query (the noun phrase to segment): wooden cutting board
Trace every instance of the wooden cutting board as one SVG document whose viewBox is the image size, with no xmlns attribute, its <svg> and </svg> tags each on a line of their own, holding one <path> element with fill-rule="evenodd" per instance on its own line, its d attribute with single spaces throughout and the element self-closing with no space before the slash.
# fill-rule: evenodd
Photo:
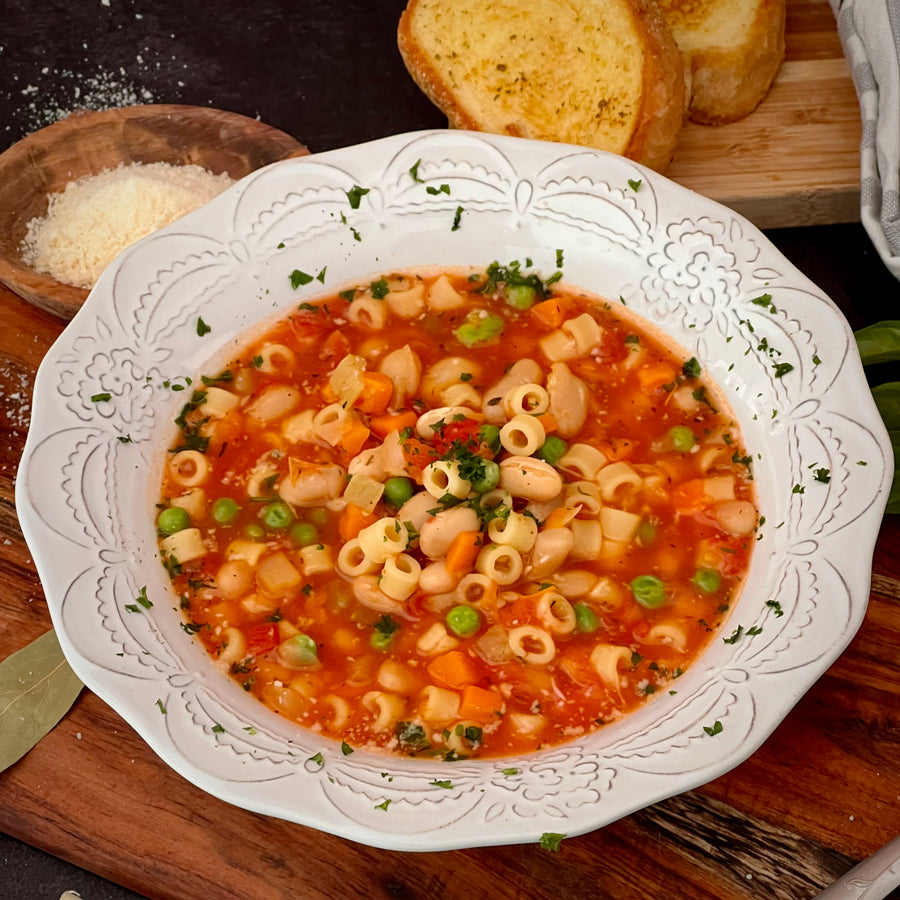
<svg viewBox="0 0 900 900">
<path fill-rule="evenodd" d="M 677 182 L 732 207 L 761 228 L 772 228 L 860 221 L 860 161 L 861 119 L 858 99 L 838 35 L 835 18 L 827 0 L 787 0 L 786 57 L 774 85 L 760 106 L 744 119 L 726 126 L 705 126 L 689 123 L 684 127 L 675 160 L 665 174 Z"/>
</svg>

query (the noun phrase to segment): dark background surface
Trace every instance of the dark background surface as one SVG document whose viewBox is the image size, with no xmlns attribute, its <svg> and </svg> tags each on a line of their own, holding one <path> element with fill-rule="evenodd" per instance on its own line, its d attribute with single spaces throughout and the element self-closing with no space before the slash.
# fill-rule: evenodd
<svg viewBox="0 0 900 900">
<path fill-rule="evenodd" d="M 144 103 L 179 103 L 220 108 L 259 119 L 285 131 L 316 152 L 413 130 L 446 126 L 445 118 L 426 100 L 406 72 L 396 47 L 396 25 L 405 0 L 374 0 L 235 3 L 223 0 L 194 3 L 178 0 L 68 0 L 64 2 L 5 1 L 0 12 L 0 152 L 28 134 L 80 108 L 97 109 Z M 839 305 L 854 329 L 882 318 L 897 318 L 900 285 L 883 266 L 860 223 L 767 231 L 768 237 Z M 85 900 L 127 900 L 137 895 L 0 834 L 0 900 L 56 900 L 64 889 L 77 890 Z M 103 790 L 102 784 L 91 784 L 85 791 Z"/>
</svg>

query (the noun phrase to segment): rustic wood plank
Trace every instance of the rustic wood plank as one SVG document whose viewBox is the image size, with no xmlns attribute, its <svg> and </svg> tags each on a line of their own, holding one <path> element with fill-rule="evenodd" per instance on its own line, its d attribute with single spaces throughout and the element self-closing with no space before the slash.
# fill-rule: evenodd
<svg viewBox="0 0 900 900">
<path fill-rule="evenodd" d="M 685 125 L 674 161 L 666 173 L 671 179 L 733 208 L 761 228 L 770 228 L 860 221 L 860 143 L 862 131 L 858 100 L 837 32 L 835 19 L 827 0 L 787 0 L 786 58 L 768 96 L 747 118 L 724 126 Z"/>
</svg>

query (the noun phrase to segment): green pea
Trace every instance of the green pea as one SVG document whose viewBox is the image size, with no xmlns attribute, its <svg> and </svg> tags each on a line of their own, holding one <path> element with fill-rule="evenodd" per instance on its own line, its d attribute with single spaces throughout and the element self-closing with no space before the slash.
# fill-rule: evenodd
<svg viewBox="0 0 900 900">
<path fill-rule="evenodd" d="M 306 512 L 306 517 L 309 522 L 320 529 L 327 525 L 330 519 L 330 513 L 323 507 L 313 507 Z"/>
<path fill-rule="evenodd" d="M 663 583 L 658 577 L 651 575 L 641 575 L 634 578 L 630 585 L 633 596 L 639 604 L 647 608 L 653 609 L 661 607 L 666 602 L 666 595 Z"/>
<path fill-rule="evenodd" d="M 159 532 L 165 535 L 171 535 L 190 527 L 191 523 L 190 517 L 186 510 L 180 507 L 174 506 L 162 510 L 158 516 L 157 525 Z"/>
<path fill-rule="evenodd" d="M 686 452 L 690 451 L 696 442 L 696 438 L 693 432 L 689 427 L 679 425 L 670 429 L 669 433 L 669 437 L 675 450 L 682 452 Z"/>
<path fill-rule="evenodd" d="M 492 453 L 496 455 L 501 450 L 500 433 L 500 428 L 492 424 L 482 424 L 479 429 L 479 439 L 489 448 Z"/>
<path fill-rule="evenodd" d="M 576 628 L 579 632 L 588 633 L 595 631 L 599 626 L 600 622 L 596 612 L 586 603 L 580 602 L 573 605 L 576 622 Z"/>
<path fill-rule="evenodd" d="M 447 613 L 445 619 L 448 629 L 459 637 L 468 637 L 476 633 L 481 625 L 481 617 L 477 610 L 472 607 L 464 605 L 453 606 Z"/>
<path fill-rule="evenodd" d="M 374 631 L 370 637 L 370 644 L 372 648 L 378 651 L 383 652 L 390 648 L 394 639 L 393 633 L 387 634 L 378 631 Z"/>
<path fill-rule="evenodd" d="M 232 499 L 227 497 L 223 497 L 217 499 L 213 504 L 211 512 L 214 521 L 220 524 L 227 524 L 234 520 L 240 510 L 240 506 Z"/>
<path fill-rule="evenodd" d="M 278 653 L 281 660 L 285 665 L 295 667 L 309 667 L 319 663 L 318 649 L 314 640 L 306 634 L 298 633 L 279 644 Z"/>
<path fill-rule="evenodd" d="M 244 535 L 250 540 L 257 541 L 265 537 L 265 530 L 259 525 L 255 523 L 248 523 L 244 529 Z"/>
<path fill-rule="evenodd" d="M 523 310 L 530 308 L 534 303 L 537 296 L 537 292 L 533 286 L 525 284 L 517 285 L 506 285 L 505 298 L 506 303 L 516 309 Z"/>
<path fill-rule="evenodd" d="M 398 509 L 412 497 L 415 492 L 415 483 L 411 478 L 400 476 L 396 476 L 387 479 L 384 484 L 384 492 L 383 496 L 385 501 L 394 507 Z"/>
<path fill-rule="evenodd" d="M 654 523 L 646 521 L 642 521 L 638 527 L 637 538 L 642 546 L 648 546 L 656 540 L 658 531 L 657 527 Z"/>
<path fill-rule="evenodd" d="M 551 465 L 555 466 L 565 454 L 568 449 L 567 443 L 556 435 L 549 435 L 537 452 L 538 457 Z"/>
<path fill-rule="evenodd" d="M 497 487 L 500 479 L 500 468 L 498 464 L 492 460 L 484 460 L 481 466 L 478 474 L 470 483 L 472 490 L 479 494 L 485 494 Z"/>
<path fill-rule="evenodd" d="M 260 511 L 259 517 L 266 528 L 273 530 L 282 530 L 290 526 L 294 520 L 294 516 L 290 507 L 285 503 L 281 501 L 277 501 L 265 505 Z"/>
<path fill-rule="evenodd" d="M 289 533 L 292 540 L 298 545 L 302 547 L 308 546 L 319 542 L 319 533 L 317 528 L 309 522 L 299 522 L 292 527 Z"/>
<path fill-rule="evenodd" d="M 706 568 L 699 568 L 692 578 L 693 583 L 704 593 L 714 593 L 719 590 L 722 581 L 720 573 L 714 569 Z"/>
</svg>

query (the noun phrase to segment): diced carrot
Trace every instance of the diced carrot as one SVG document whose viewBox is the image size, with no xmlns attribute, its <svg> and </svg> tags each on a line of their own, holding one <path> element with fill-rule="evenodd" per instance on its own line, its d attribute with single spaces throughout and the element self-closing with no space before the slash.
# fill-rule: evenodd
<svg viewBox="0 0 900 900">
<path fill-rule="evenodd" d="M 379 372 L 362 371 L 363 389 L 355 404 L 360 411 L 370 414 L 382 413 L 387 409 L 394 391 L 393 381 L 387 376 Z"/>
<path fill-rule="evenodd" d="M 402 449 L 406 462 L 406 470 L 412 474 L 421 471 L 433 461 L 439 457 L 437 450 L 430 444 L 418 438 L 412 437 L 402 442 Z"/>
<path fill-rule="evenodd" d="M 338 401 L 338 395 L 327 381 L 321 386 L 321 394 L 326 403 L 334 403 Z"/>
<path fill-rule="evenodd" d="M 550 434 L 558 430 L 559 424 L 555 415 L 551 412 L 547 411 L 537 416 L 538 420 L 543 427 L 546 434 Z"/>
<path fill-rule="evenodd" d="M 362 507 L 349 502 L 340 516 L 338 526 L 341 539 L 346 542 L 356 538 L 361 530 L 377 520 L 377 516 L 373 513 L 366 512 Z"/>
<path fill-rule="evenodd" d="M 374 434 L 382 439 L 392 432 L 401 432 L 407 428 L 413 428 L 417 421 L 418 415 L 412 410 L 404 410 L 396 413 L 384 413 L 380 415 L 373 415 L 369 420 L 369 427 Z"/>
<path fill-rule="evenodd" d="M 450 688 L 457 689 L 476 683 L 481 678 L 474 661 L 461 650 L 452 650 L 433 658 L 425 668 L 432 679 L 440 682 Z"/>
<path fill-rule="evenodd" d="M 340 440 L 336 446 L 340 450 L 349 458 L 356 456 L 360 451 L 368 438 L 370 433 L 369 428 L 361 421 L 357 419 L 351 419 L 347 424 L 341 434 Z"/>
<path fill-rule="evenodd" d="M 707 506 L 709 502 L 705 489 L 705 478 L 693 478 L 676 485 L 671 494 L 672 502 L 677 511 L 687 514 L 698 512 Z"/>
<path fill-rule="evenodd" d="M 448 573 L 456 574 L 468 572 L 474 567 L 476 558 L 482 545 L 482 536 L 480 531 L 462 531 L 455 536 L 446 553 L 445 560 L 445 567 Z"/>
<path fill-rule="evenodd" d="M 558 507 L 549 514 L 543 525 L 543 529 L 547 530 L 566 527 L 576 515 L 575 509 L 568 507 Z"/>
<path fill-rule="evenodd" d="M 565 318 L 565 309 L 561 301 L 558 297 L 552 297 L 548 299 L 538 303 L 531 307 L 530 314 L 540 325 L 548 329 L 560 328 Z"/>
<path fill-rule="evenodd" d="M 642 366 L 638 369 L 637 375 L 640 385 L 643 391 L 648 392 L 654 392 L 666 385 L 675 383 L 676 379 L 676 372 L 671 366 L 665 363 L 660 362 L 655 364 Z"/>
<path fill-rule="evenodd" d="M 459 718 L 481 721 L 490 720 L 502 707 L 502 698 L 496 690 L 484 688 L 471 684 L 463 688 L 458 712 Z"/>
</svg>

